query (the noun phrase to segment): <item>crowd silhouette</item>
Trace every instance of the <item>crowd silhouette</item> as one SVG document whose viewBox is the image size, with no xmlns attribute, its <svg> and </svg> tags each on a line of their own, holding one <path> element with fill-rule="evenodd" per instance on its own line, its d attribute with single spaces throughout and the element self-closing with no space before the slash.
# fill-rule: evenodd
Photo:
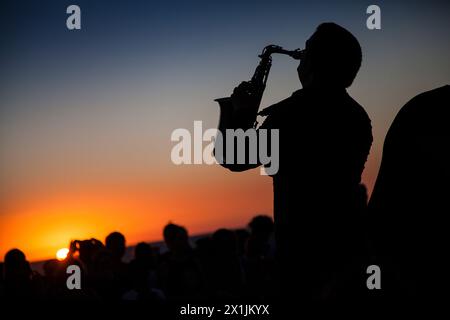
<svg viewBox="0 0 450 320">
<path fill-rule="evenodd" d="M 18 249 L 12 249 L 7 253 L 1 266 L 0 291 L 1 299 L 14 300 L 31 299 L 35 300 L 86 301 L 144 301 L 157 304 L 168 302 L 201 302 L 236 301 L 243 299 L 268 300 L 276 294 L 277 288 L 273 235 L 273 220 L 268 216 L 259 215 L 252 219 L 247 229 L 219 229 L 210 235 L 199 237 L 193 244 L 185 227 L 171 223 L 165 226 L 163 232 L 164 241 L 167 248 L 166 252 L 160 252 L 159 247 L 143 242 L 137 244 L 134 248 L 134 257 L 128 264 L 123 261 L 126 248 L 126 240 L 123 234 L 116 232 L 109 234 L 103 242 L 97 239 L 75 240 L 70 243 L 69 255 L 62 261 L 54 259 L 44 262 L 42 274 L 32 269 L 23 252 Z M 70 290 L 66 283 L 68 276 L 66 270 L 69 265 L 79 265 L 81 272 L 81 289 Z"/>
</svg>

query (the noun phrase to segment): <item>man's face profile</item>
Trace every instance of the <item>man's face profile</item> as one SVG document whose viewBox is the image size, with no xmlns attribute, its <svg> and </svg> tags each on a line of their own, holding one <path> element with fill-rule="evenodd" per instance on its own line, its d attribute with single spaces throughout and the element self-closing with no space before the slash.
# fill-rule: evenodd
<svg viewBox="0 0 450 320">
<path fill-rule="evenodd" d="M 301 59 L 298 67 L 297 68 L 299 79 L 303 87 L 304 88 L 309 87 L 312 85 L 313 79 L 313 73 L 311 61 L 310 56 L 308 49 L 310 48 L 310 43 L 314 35 L 307 41 L 306 40 L 304 53 L 302 59 Z"/>
</svg>

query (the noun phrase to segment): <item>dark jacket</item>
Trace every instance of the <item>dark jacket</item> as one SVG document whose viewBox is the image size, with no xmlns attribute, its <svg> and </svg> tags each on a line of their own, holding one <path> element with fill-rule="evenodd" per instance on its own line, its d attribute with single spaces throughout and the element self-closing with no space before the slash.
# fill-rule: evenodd
<svg viewBox="0 0 450 320">
<path fill-rule="evenodd" d="M 276 230 L 277 248 L 281 256 L 296 254 L 300 251 L 304 254 L 310 256 L 342 255 L 344 250 L 348 252 L 354 249 L 347 242 L 354 242 L 354 231 L 361 227 L 358 223 L 358 210 L 362 201 L 360 189 L 361 176 L 372 143 L 371 122 L 364 109 L 343 90 L 321 90 L 303 89 L 295 92 L 288 98 L 265 109 L 262 114 L 267 116 L 260 129 L 279 129 L 280 144 L 279 159 L 279 171 L 273 175 L 274 191 L 274 211 Z M 241 171 L 255 167 L 259 165 L 249 165 L 223 164 L 232 171 Z"/>
</svg>

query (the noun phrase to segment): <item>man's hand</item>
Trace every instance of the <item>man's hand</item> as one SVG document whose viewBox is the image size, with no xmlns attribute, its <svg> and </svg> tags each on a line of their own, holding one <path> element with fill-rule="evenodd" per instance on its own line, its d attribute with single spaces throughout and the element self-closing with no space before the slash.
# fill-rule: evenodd
<svg viewBox="0 0 450 320">
<path fill-rule="evenodd" d="M 250 82 L 243 82 L 233 90 L 233 94 L 231 96 L 233 106 L 233 110 L 234 118 L 241 124 L 246 127 L 251 127 L 256 119 L 257 114 L 259 107 L 259 102 L 260 97 L 259 93 L 255 92 L 254 88 Z"/>
</svg>

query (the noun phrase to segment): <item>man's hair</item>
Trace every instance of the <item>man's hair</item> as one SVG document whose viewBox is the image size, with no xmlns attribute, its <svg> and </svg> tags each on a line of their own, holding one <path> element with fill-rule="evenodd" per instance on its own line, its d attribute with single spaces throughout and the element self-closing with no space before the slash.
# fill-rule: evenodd
<svg viewBox="0 0 450 320">
<path fill-rule="evenodd" d="M 318 26 L 316 31 L 308 42 L 307 49 L 307 53 L 311 60 L 313 68 L 322 76 L 331 81 L 331 83 L 347 88 L 351 85 L 361 65 L 362 57 L 362 53 L 360 45 L 357 39 L 346 29 L 334 23 L 323 23 Z"/>
<path fill-rule="evenodd" d="M 116 231 L 111 233 L 106 237 L 105 242 L 106 247 L 108 247 L 108 248 L 117 244 L 125 244 L 126 242 L 125 236 L 121 233 Z"/>
<path fill-rule="evenodd" d="M 183 227 L 172 223 L 168 223 L 164 228 L 163 233 L 164 240 L 167 242 L 168 240 L 169 242 L 175 240 L 176 238 L 180 238 L 183 237 L 183 241 L 184 240 L 188 239 L 188 234 L 187 230 Z"/>
</svg>

